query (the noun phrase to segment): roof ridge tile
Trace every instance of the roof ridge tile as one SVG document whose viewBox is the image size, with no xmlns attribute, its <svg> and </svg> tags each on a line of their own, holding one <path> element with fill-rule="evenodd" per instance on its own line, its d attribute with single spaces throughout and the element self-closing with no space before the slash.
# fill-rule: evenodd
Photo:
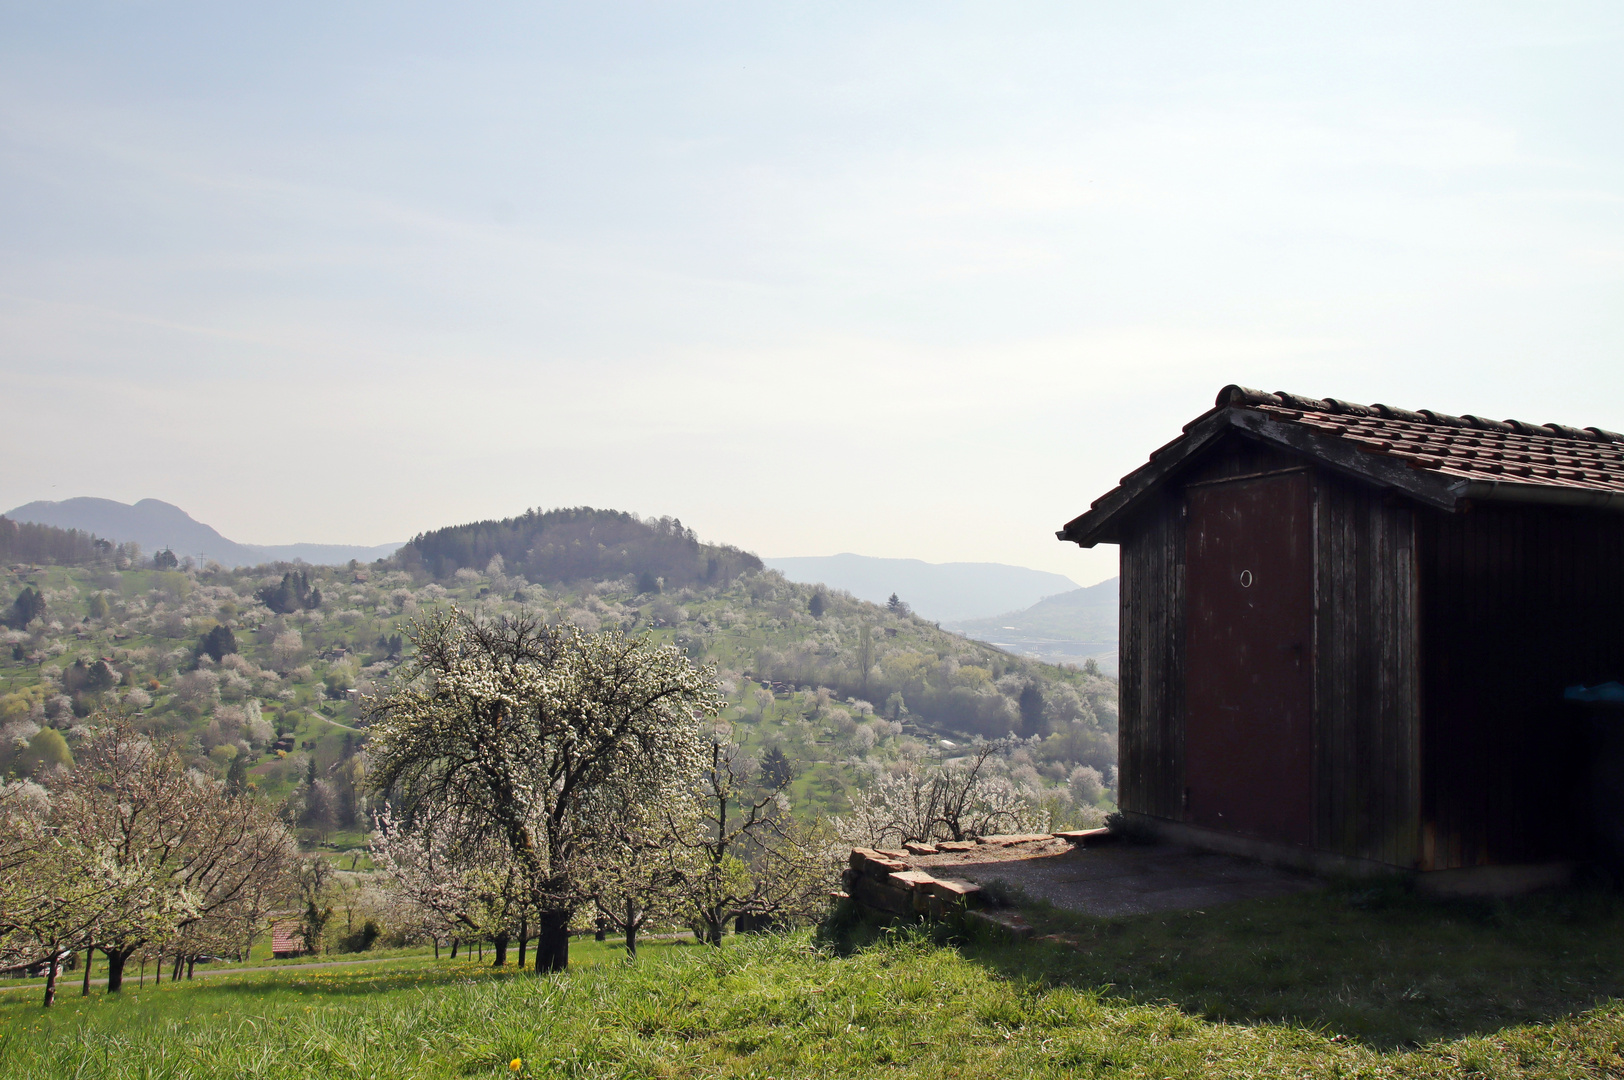
<svg viewBox="0 0 1624 1080">
<path fill-rule="evenodd" d="M 1372 407 L 1376 414 L 1384 418 L 1402 420 L 1412 422 L 1425 423 L 1429 422 L 1427 417 L 1421 413 L 1376 403 Z"/>
<path fill-rule="evenodd" d="M 1278 390 L 1273 396 L 1287 406 L 1308 411 L 1330 412 L 1335 410 L 1330 402 L 1319 399 L 1309 398 Z"/>
<path fill-rule="evenodd" d="M 1374 411 L 1368 406 L 1334 398 L 1325 398 L 1325 402 L 1332 407 L 1331 411 L 1339 414 L 1346 415 L 1366 417 L 1375 415 Z"/>
</svg>

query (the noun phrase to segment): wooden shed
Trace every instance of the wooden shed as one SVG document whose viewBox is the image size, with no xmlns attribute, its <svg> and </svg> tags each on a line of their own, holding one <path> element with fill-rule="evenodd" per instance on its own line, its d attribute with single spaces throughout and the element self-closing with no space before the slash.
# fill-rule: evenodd
<svg viewBox="0 0 1624 1080">
<path fill-rule="evenodd" d="M 1502 892 L 1553 882 L 1598 851 L 1597 792 L 1615 779 L 1595 776 L 1597 723 L 1563 698 L 1568 687 L 1624 680 L 1624 434 L 1357 404 L 1228 386 L 1215 405 L 1057 534 L 1084 547 L 1113 542 L 1121 548 L 1119 801 L 1127 817 L 1172 839 L 1326 872 L 1416 871 L 1443 891 Z"/>
</svg>

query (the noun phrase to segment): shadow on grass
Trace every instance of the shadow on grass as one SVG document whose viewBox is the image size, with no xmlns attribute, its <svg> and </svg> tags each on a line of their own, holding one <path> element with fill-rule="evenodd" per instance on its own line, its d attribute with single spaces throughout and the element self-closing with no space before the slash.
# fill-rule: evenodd
<svg viewBox="0 0 1624 1080">
<path fill-rule="evenodd" d="M 1324 890 L 1187 911 L 1105 919 L 1082 916 L 1036 902 L 1019 905 L 1037 932 L 1034 939 L 1017 943 L 960 930 L 955 941 L 965 956 L 1017 981 L 1095 989 L 1104 997 L 1140 1003 L 1167 1003 L 1216 1022 L 1292 1022 L 1386 1049 L 1497 1031 L 1511 1025 L 1552 1021 L 1624 996 L 1624 895 L 1598 887 L 1540 894 L 1508 902 L 1441 901 L 1418 895 L 1401 881 L 1334 885 Z M 854 924 L 853 944 L 866 932 Z"/>
<path fill-rule="evenodd" d="M 360 964 L 301 968 L 295 965 L 271 971 L 211 974 L 205 979 L 143 987 L 134 980 L 126 980 L 126 991 L 172 993 L 177 985 L 199 996 L 264 996 L 289 994 L 299 996 L 364 996 L 406 988 L 429 988 L 473 981 L 541 979 L 532 966 L 522 970 L 513 965 L 496 968 L 488 960 L 424 960 L 411 966 L 369 968 Z M 626 963 L 622 948 L 612 944 L 573 948 L 571 967 L 577 969 Z M 650 953 L 692 946 L 692 941 L 657 941 L 645 943 L 643 952 Z M 418 958 L 407 956 L 398 959 L 409 962 Z"/>
<path fill-rule="evenodd" d="M 201 1004 L 213 998 L 274 997 L 362 997 L 410 988 L 425 989 L 479 980 L 537 978 L 533 971 L 519 972 L 513 968 L 495 969 L 484 965 L 459 963 L 453 966 L 374 970 L 361 970 L 351 967 L 301 972 L 245 973 L 240 976 L 218 975 L 205 980 L 140 987 L 127 982 L 126 993 L 161 994 L 184 991 Z"/>
</svg>

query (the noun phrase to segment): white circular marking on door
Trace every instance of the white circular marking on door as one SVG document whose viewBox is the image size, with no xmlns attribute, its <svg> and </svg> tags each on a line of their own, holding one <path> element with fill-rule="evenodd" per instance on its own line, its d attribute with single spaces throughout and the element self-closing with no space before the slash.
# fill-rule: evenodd
<svg viewBox="0 0 1624 1080">
<path fill-rule="evenodd" d="M 1243 588 L 1249 588 L 1253 582 L 1253 576 L 1251 570 L 1243 570 L 1240 575 L 1240 583 Z"/>
</svg>

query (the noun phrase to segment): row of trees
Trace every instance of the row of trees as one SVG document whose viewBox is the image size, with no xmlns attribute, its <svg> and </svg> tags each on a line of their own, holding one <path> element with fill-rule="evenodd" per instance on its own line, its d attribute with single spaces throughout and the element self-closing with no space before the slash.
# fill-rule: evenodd
<svg viewBox="0 0 1624 1080">
<path fill-rule="evenodd" d="M 79 566 L 111 563 L 120 553 L 120 547 L 84 531 L 16 521 L 0 514 L 0 562 L 9 563 L 16 562 Z"/>
<path fill-rule="evenodd" d="M 553 972 L 567 967 L 570 925 L 585 914 L 617 928 L 635 952 L 637 934 L 651 921 L 686 917 L 704 940 L 719 943 L 729 921 L 788 920 L 816 915 L 834 874 L 829 838 L 792 821 L 782 782 L 764 787 L 754 781 L 715 717 L 722 707 L 713 670 L 696 668 L 681 652 L 615 631 L 590 635 L 523 617 L 483 625 L 453 611 L 427 620 L 414 633 L 415 651 L 391 691 L 375 703 L 369 748 L 371 782 L 388 804 L 375 845 L 380 860 L 432 935 L 492 937 L 501 964 L 511 938 L 536 940 L 536 969 Z"/>
<path fill-rule="evenodd" d="M 92 949 L 106 955 L 109 992 L 119 991 L 126 963 L 133 955 L 169 955 L 179 963 L 202 955 L 244 952 L 273 904 L 287 892 L 299 862 L 296 844 L 270 808 L 247 791 L 202 778 L 189 770 L 175 748 L 151 741 L 121 718 L 110 718 L 79 749 L 72 767 L 45 774 L 43 785 L 25 781 L 0 788 L 0 968 L 43 963 L 47 969 L 46 1005 L 54 999 L 59 966 L 74 950 L 85 949 L 87 991 Z"/>
</svg>

